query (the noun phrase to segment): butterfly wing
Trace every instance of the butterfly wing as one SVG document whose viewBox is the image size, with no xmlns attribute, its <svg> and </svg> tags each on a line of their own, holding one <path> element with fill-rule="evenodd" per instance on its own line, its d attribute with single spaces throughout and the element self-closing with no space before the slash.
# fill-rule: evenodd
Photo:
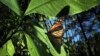
<svg viewBox="0 0 100 56">
<path fill-rule="evenodd" d="M 53 26 L 52 25 L 49 31 L 50 34 L 57 38 L 61 38 L 63 34 L 63 30 L 64 32 L 63 28 L 62 23 L 61 21 L 57 21 Z"/>
<path fill-rule="evenodd" d="M 63 19 L 62 18 L 59 19 L 59 18 L 57 22 L 56 22 L 51 26 L 50 30 L 48 31 L 49 35 L 51 36 L 52 40 L 54 40 L 53 42 L 56 42 L 57 44 L 61 44 L 62 43 L 62 36 L 63 36 L 64 30 L 62 25 L 62 21 Z M 55 39 L 55 40 L 54 40 Z"/>
<path fill-rule="evenodd" d="M 58 38 L 61 38 L 63 34 L 63 29 L 62 29 L 52 32 L 52 35 Z"/>
</svg>

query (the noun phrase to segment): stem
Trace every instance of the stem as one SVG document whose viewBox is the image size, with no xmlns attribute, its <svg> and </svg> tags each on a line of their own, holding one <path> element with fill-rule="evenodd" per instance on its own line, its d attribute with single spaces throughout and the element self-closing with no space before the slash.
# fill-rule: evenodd
<svg viewBox="0 0 100 56">
<path fill-rule="evenodd" d="M 77 19 L 79 23 L 84 37 L 86 45 L 87 45 L 87 49 L 88 49 L 89 56 L 93 56 L 90 45 L 90 43 L 89 43 L 84 30 L 80 19 L 79 15 L 77 15 Z"/>
</svg>

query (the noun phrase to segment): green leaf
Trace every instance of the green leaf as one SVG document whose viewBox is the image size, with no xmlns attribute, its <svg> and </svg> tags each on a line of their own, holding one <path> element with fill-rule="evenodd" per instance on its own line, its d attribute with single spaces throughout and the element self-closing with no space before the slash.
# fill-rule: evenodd
<svg viewBox="0 0 100 56">
<path fill-rule="evenodd" d="M 33 27 L 36 28 L 34 30 L 36 33 L 35 37 L 36 35 L 41 41 L 42 39 L 42 42 L 46 44 L 47 45 L 48 45 L 47 41 L 50 39 L 47 39 L 47 37 L 43 29 L 39 27 L 34 25 Z"/>
<path fill-rule="evenodd" d="M 7 54 L 6 46 L 4 44 L 4 46 L 0 48 L 0 56 L 6 56 Z"/>
<path fill-rule="evenodd" d="M 28 15 L 32 13 L 38 13 L 43 14 L 49 16 L 47 15 L 51 16 L 55 16 L 66 4 L 65 1 L 61 0 L 31 0 L 31 1 L 25 13 L 25 15 Z M 38 4 L 35 4 L 36 3 Z"/>
<path fill-rule="evenodd" d="M 60 56 L 69 56 L 69 54 L 65 52 L 65 50 L 63 46 L 61 46 L 61 52 Z"/>
<path fill-rule="evenodd" d="M 40 56 L 36 47 L 32 39 L 30 38 L 32 37 L 27 34 L 25 34 L 26 40 L 27 38 L 27 43 L 28 49 L 30 56 Z"/>
<path fill-rule="evenodd" d="M 10 56 L 14 56 L 13 55 L 15 52 L 15 50 L 11 40 L 10 39 L 7 43 L 7 51 Z"/>
<path fill-rule="evenodd" d="M 6 44 L 2 45 L 4 46 L 0 48 L 0 56 L 13 56 L 13 55 L 15 52 L 15 50 L 11 40 L 9 40 Z"/>
<path fill-rule="evenodd" d="M 99 3 L 100 5 L 99 0 L 31 0 L 27 9 L 25 13 L 25 15 L 28 15 L 32 13 L 38 13 L 49 16 L 56 16 L 61 10 L 63 8 L 66 6 L 70 6 L 69 16 L 70 15 L 71 15 L 85 11 L 89 9 L 98 5 Z M 66 10 L 66 12 L 67 12 L 67 11 Z"/>
<path fill-rule="evenodd" d="M 20 12 L 21 12 L 17 2 L 17 0 L 0 0 L 0 1 L 12 10 L 18 15 L 22 15 L 21 14 Z"/>
<path fill-rule="evenodd" d="M 87 10 L 92 8 L 100 4 L 98 2 L 100 1 L 98 0 L 72 0 L 74 1 L 70 0 L 65 0 L 68 5 L 70 6 L 70 10 L 69 15 L 71 15 L 85 11 L 87 11 Z"/>
</svg>

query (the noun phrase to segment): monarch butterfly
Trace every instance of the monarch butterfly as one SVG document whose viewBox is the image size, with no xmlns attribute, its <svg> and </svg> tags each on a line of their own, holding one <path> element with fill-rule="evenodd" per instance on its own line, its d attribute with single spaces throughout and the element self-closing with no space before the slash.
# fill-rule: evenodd
<svg viewBox="0 0 100 56">
<path fill-rule="evenodd" d="M 63 17 L 61 17 L 58 21 L 53 24 L 48 32 L 53 36 L 57 38 L 61 38 L 63 35 L 64 30 L 62 25 L 62 21 Z"/>
<path fill-rule="evenodd" d="M 60 43 L 61 45 L 62 40 L 61 42 L 64 30 L 62 25 L 63 17 L 60 17 L 60 19 L 58 19 L 58 21 L 53 24 L 48 32 L 50 36 L 51 35 L 53 37 L 50 38 L 53 43 L 54 41 L 54 43 L 59 45 Z"/>
<path fill-rule="evenodd" d="M 57 51 L 59 53 L 60 53 L 60 49 L 62 44 L 62 38 L 64 30 L 62 24 L 63 17 L 60 17 L 50 28 L 49 32 L 48 30 L 48 35 L 51 42 Z"/>
</svg>

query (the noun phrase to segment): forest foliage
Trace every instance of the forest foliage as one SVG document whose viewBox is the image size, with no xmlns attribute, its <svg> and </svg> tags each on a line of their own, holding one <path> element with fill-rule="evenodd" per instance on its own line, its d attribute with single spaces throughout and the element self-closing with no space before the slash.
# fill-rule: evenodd
<svg viewBox="0 0 100 56">
<path fill-rule="evenodd" d="M 87 11 L 92 8 L 94 8 L 94 7 L 99 5 L 100 3 L 100 1 L 98 0 L 73 0 L 75 1 L 69 0 L 0 0 L 0 25 L 1 23 L 0 28 L 0 56 L 15 56 L 19 55 L 24 56 L 51 56 L 49 55 L 58 56 L 69 56 L 70 52 L 70 50 L 65 48 L 63 44 L 60 49 L 60 53 L 57 52 L 57 51 L 50 41 L 46 31 L 48 29 L 44 29 L 46 28 L 44 21 L 46 20 L 50 20 L 47 18 L 56 17 L 58 15 L 59 18 L 59 13 L 63 8 L 67 6 L 66 10 L 64 12 L 67 12 L 66 16 L 71 16 L 82 12 Z M 69 46 L 67 43 L 66 46 Z M 75 17 L 74 19 L 76 20 Z M 63 14 L 65 13 L 61 13 Z M 63 16 L 65 15 L 61 15 Z"/>
</svg>

